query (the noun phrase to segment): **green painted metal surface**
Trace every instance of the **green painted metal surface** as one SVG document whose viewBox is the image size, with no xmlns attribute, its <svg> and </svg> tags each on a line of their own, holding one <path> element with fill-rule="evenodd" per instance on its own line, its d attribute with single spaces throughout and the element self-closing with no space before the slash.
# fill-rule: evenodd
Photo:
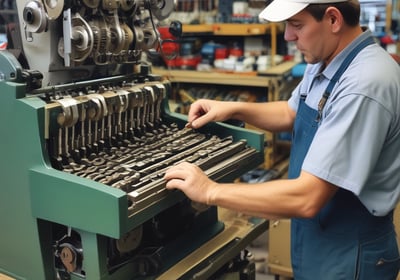
<svg viewBox="0 0 400 280">
<path fill-rule="evenodd" d="M 0 124 L 1 138 L 0 153 L 1 157 L 0 164 L 0 176 L 1 180 L 0 187 L 0 219 L 1 231 L 0 246 L 0 271 L 19 279 L 39 279 L 50 279 L 43 264 L 37 224 L 36 219 L 32 216 L 30 190 L 29 171 L 32 166 L 44 166 L 45 162 L 42 153 L 44 143 L 39 136 L 42 128 L 37 121 L 44 117 L 40 108 L 44 106 L 40 100 L 32 98 L 29 105 L 15 97 L 23 94 L 25 89 L 24 85 L 3 81 L 0 85 Z"/>
</svg>

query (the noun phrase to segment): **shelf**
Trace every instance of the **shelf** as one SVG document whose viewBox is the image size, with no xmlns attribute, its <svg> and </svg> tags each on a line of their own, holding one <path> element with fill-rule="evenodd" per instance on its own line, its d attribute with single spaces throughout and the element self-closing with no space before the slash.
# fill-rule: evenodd
<svg viewBox="0 0 400 280">
<path fill-rule="evenodd" d="M 183 24 L 182 27 L 182 31 L 184 34 L 187 33 L 213 33 L 213 25 L 207 24 L 199 24 L 193 25 L 187 24 Z"/>
<path fill-rule="evenodd" d="M 273 24 L 216 24 L 214 25 L 213 26 L 213 30 L 215 35 L 224 36 L 248 36 L 263 35 L 265 34 L 273 28 L 276 26 Z"/>
<path fill-rule="evenodd" d="M 291 72 L 292 68 L 298 64 L 298 62 L 291 61 L 287 61 L 269 68 L 267 70 L 258 72 L 258 75 L 263 76 L 283 76 L 288 74 Z"/>
<path fill-rule="evenodd" d="M 296 64 L 295 62 L 284 62 L 265 71 L 257 73 L 258 72 L 246 72 L 242 73 L 238 72 L 217 72 L 219 71 L 208 72 L 184 70 L 172 70 L 157 68 L 153 68 L 153 73 L 166 77 L 172 82 L 193 83 L 199 83 L 210 84 L 247 86 L 262 87 L 266 87 L 270 85 L 270 80 L 267 76 L 273 77 L 286 75 Z"/>
<path fill-rule="evenodd" d="M 269 32 L 275 32 L 276 24 L 274 23 L 257 24 L 227 23 L 217 23 L 213 24 L 201 24 L 197 25 L 183 24 L 182 29 L 183 33 L 198 33 L 196 34 L 202 33 L 219 36 L 250 36 L 263 35 Z"/>
<path fill-rule="evenodd" d="M 156 74 L 161 75 L 167 78 L 172 82 L 193 83 L 211 84 L 228 85 L 245 85 L 250 86 L 263 87 L 268 86 L 268 80 L 264 77 L 257 76 L 256 72 L 241 73 L 211 72 L 194 71 L 186 70 L 169 70 L 165 69 L 155 68 L 152 73 Z"/>
</svg>

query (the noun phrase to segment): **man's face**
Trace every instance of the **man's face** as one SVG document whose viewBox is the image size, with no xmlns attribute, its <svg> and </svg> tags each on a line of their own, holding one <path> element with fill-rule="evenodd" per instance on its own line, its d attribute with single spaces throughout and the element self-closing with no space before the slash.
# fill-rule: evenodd
<svg viewBox="0 0 400 280">
<path fill-rule="evenodd" d="M 296 43 L 297 48 L 304 56 L 305 62 L 313 64 L 322 61 L 329 62 L 331 56 L 337 43 L 333 35 L 330 30 L 330 25 L 327 17 L 324 17 L 322 21 L 318 22 L 307 12 L 303 10 L 287 20 L 285 30 L 285 40 Z"/>
</svg>

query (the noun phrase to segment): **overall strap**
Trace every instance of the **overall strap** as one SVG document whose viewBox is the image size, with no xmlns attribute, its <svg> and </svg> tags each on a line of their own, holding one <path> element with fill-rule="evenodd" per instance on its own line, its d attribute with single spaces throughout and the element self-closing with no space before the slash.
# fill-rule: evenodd
<svg viewBox="0 0 400 280">
<path fill-rule="evenodd" d="M 367 46 L 372 44 L 376 42 L 374 40 L 373 38 L 369 36 L 362 41 L 353 49 L 351 51 L 346 57 L 338 69 L 333 76 L 328 85 L 318 105 L 318 117 L 317 122 L 321 119 L 322 115 L 322 111 L 335 85 L 339 79 L 348 67 L 355 57 L 361 50 Z"/>
</svg>

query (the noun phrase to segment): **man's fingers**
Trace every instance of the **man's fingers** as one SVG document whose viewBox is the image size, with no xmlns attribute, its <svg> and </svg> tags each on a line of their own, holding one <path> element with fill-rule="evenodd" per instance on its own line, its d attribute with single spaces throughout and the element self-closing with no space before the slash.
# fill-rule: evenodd
<svg viewBox="0 0 400 280">
<path fill-rule="evenodd" d="M 181 179 L 170 179 L 172 180 L 168 180 L 166 184 L 166 188 L 169 189 L 182 189 L 184 185 L 184 181 Z"/>
</svg>

